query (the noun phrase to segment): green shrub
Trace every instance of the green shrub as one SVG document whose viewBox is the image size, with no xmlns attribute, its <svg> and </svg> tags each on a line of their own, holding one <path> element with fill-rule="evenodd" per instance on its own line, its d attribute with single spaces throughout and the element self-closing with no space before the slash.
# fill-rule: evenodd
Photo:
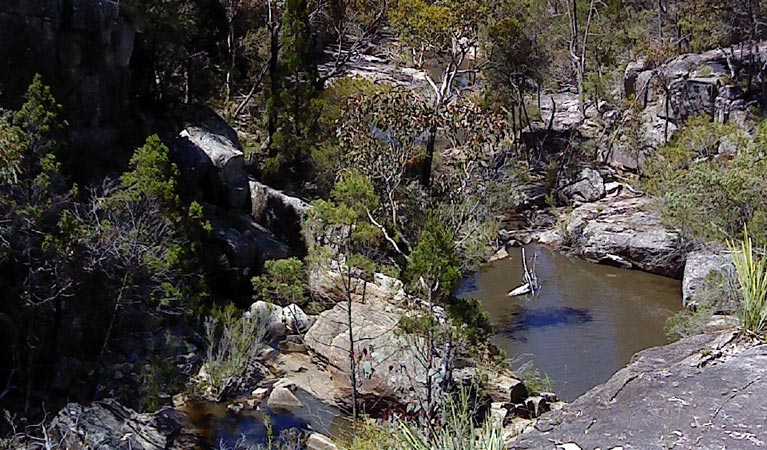
<svg viewBox="0 0 767 450">
<path fill-rule="evenodd" d="M 758 256 L 753 246 L 751 238 L 747 230 L 744 230 L 743 241 L 737 244 L 733 242 L 729 243 L 732 253 L 733 262 L 737 270 L 738 280 L 743 297 L 743 307 L 741 313 L 741 323 L 744 331 L 762 335 L 767 323 L 767 259 L 764 255 L 764 250 L 760 251 Z"/>
<path fill-rule="evenodd" d="M 425 432 L 404 423 L 400 423 L 397 438 L 399 442 L 398 449 L 405 450 L 501 450 L 505 448 L 502 423 L 489 417 L 483 423 L 480 429 L 475 432 L 475 411 L 470 407 L 469 394 L 464 390 L 460 390 L 457 400 L 447 396 L 442 409 L 443 413 L 440 427 Z"/>
<path fill-rule="evenodd" d="M 698 304 L 694 309 L 686 309 L 675 314 L 669 317 L 666 322 L 665 329 L 666 335 L 671 338 L 681 338 L 701 334 L 706 326 L 711 321 L 713 314 L 711 304 L 707 302 Z"/>
<path fill-rule="evenodd" d="M 438 424 L 426 429 L 401 422 L 396 423 L 386 422 L 363 421 L 356 426 L 353 440 L 344 444 L 343 448 L 350 450 L 500 450 L 505 448 L 502 423 L 488 416 L 479 429 L 475 430 L 476 422 L 476 411 L 471 405 L 470 396 L 466 390 L 460 390 L 457 397 L 445 396 L 442 408 L 442 415 Z"/>
<path fill-rule="evenodd" d="M 308 297 L 307 293 L 306 272 L 303 262 L 294 257 L 286 259 L 267 261 L 264 266 L 264 274 L 253 278 L 252 282 L 254 293 L 254 298 L 286 306 L 292 303 L 302 306 L 307 302 Z"/>
<path fill-rule="evenodd" d="M 241 381 L 249 365 L 258 352 L 265 344 L 265 331 L 260 325 L 259 321 L 245 318 L 236 308 L 229 306 L 222 310 L 213 312 L 206 320 L 205 324 L 207 347 L 206 359 L 203 368 L 202 387 L 207 390 L 214 397 L 218 398 L 227 393 Z"/>
<path fill-rule="evenodd" d="M 737 235 L 745 224 L 753 231 L 751 236 L 758 245 L 767 244 L 767 181 L 764 176 L 767 171 L 767 159 L 764 154 L 764 149 L 767 144 L 767 123 L 761 123 L 752 143 L 720 124 L 706 124 L 695 121 L 679 135 L 673 143 L 658 151 L 653 160 L 648 162 L 645 185 L 649 192 L 663 199 L 665 217 L 675 226 L 681 229 L 688 239 L 707 242 L 714 241 L 723 242 Z M 715 144 L 726 135 L 738 149 L 732 158 L 725 155 L 709 158 L 716 149 Z"/>
<path fill-rule="evenodd" d="M 693 308 L 683 310 L 669 317 L 666 322 L 665 330 L 668 337 L 673 339 L 686 337 L 703 333 L 705 328 L 711 321 L 715 312 L 723 305 L 728 310 L 736 305 L 742 305 L 743 301 L 739 289 L 736 275 L 727 271 L 723 272 L 713 271 L 706 278 L 702 289 L 695 293 L 695 304 Z"/>
<path fill-rule="evenodd" d="M 519 367 L 516 371 L 517 375 L 521 378 L 528 390 L 532 394 L 538 394 L 542 392 L 552 392 L 554 388 L 553 381 L 550 377 L 542 372 L 530 362 L 526 362 Z"/>
</svg>

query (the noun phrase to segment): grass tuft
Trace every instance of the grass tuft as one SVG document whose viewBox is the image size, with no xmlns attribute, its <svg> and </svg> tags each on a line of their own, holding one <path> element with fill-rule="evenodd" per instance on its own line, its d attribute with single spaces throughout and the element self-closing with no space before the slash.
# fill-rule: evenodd
<svg viewBox="0 0 767 450">
<path fill-rule="evenodd" d="M 730 241 L 729 245 L 732 252 L 733 262 L 736 268 L 740 289 L 743 296 L 743 306 L 741 310 L 741 322 L 744 332 L 760 334 L 764 331 L 767 320 L 767 258 L 758 255 L 754 248 L 748 230 L 744 228 L 743 242 L 737 243 Z M 764 254 L 764 251 L 758 253 Z"/>
</svg>

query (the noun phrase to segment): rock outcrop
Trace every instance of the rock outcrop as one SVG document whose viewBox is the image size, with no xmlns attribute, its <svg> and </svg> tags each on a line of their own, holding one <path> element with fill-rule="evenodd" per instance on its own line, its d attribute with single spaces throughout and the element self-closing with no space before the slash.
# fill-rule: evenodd
<svg viewBox="0 0 767 450">
<path fill-rule="evenodd" d="M 361 302 L 364 291 L 364 303 L 376 306 L 387 311 L 392 311 L 409 299 L 404 290 L 403 283 L 399 280 L 380 273 L 375 273 L 372 281 L 364 282 L 356 278 L 352 288 L 352 297 L 354 302 Z M 312 266 L 308 273 L 309 279 L 309 289 L 314 297 L 328 301 L 344 301 L 342 273 L 338 268 L 338 262 L 332 261 L 329 268 L 317 265 Z"/>
<path fill-rule="evenodd" d="M 131 85 L 130 61 L 133 51 L 135 32 L 133 25 L 119 14 L 119 1 L 70 0 L 3 0 L 0 6 L 0 105 L 16 109 L 22 102 L 22 95 L 36 73 L 40 73 L 45 83 L 52 86 L 55 97 L 64 107 L 71 134 L 71 141 L 76 148 L 87 147 L 88 165 L 81 170 L 91 170 L 98 165 L 114 167 L 116 158 L 125 163 L 130 152 L 118 158 L 109 150 L 123 139 L 124 119 L 129 113 Z"/>
<path fill-rule="evenodd" d="M 718 49 L 696 54 L 682 55 L 661 66 L 654 66 L 642 60 L 634 61 L 628 65 L 624 75 L 623 94 L 625 98 L 634 97 L 638 100 L 641 109 L 637 118 L 640 123 L 640 134 L 638 141 L 620 138 L 599 144 L 603 160 L 616 167 L 631 170 L 641 170 L 647 156 L 671 138 L 687 119 L 699 116 L 707 116 L 720 123 L 733 122 L 743 125 L 751 120 L 749 97 L 737 81 L 748 73 L 758 73 L 762 67 L 754 67 L 755 62 L 762 61 L 767 55 L 767 43 L 761 43 L 755 46 L 753 58 L 749 46 L 729 49 Z M 617 118 L 606 117 L 608 122 Z"/>
<path fill-rule="evenodd" d="M 690 337 L 667 346 L 654 348 L 638 353 L 627 367 L 617 372 L 608 382 L 593 389 L 559 411 L 544 415 L 533 431 L 522 435 L 510 448 L 515 449 L 554 449 L 557 443 L 571 443 L 585 449 L 635 448 L 648 450 L 674 448 L 717 449 L 727 448 L 748 449 L 763 448 L 767 434 L 764 419 L 767 415 L 767 404 L 763 401 L 767 396 L 767 345 L 744 342 L 732 332 Z"/>
<path fill-rule="evenodd" d="M 604 179 L 598 170 L 587 167 L 583 167 L 575 170 L 566 177 L 561 180 L 557 188 L 557 196 L 559 201 L 563 204 L 569 205 L 593 202 L 598 200 L 604 197 L 606 193 Z"/>
<path fill-rule="evenodd" d="M 405 405 L 419 398 L 425 398 L 422 394 L 425 369 L 419 362 L 415 352 L 424 345 L 418 337 L 396 333 L 402 312 L 388 312 L 369 304 L 353 303 L 351 317 L 357 362 L 358 392 L 362 397 L 375 402 L 388 402 L 394 405 Z M 348 399 L 351 373 L 350 352 L 347 304 L 341 303 L 319 315 L 305 337 L 305 345 L 316 355 L 325 361 L 339 373 L 335 378 L 341 382 L 337 384 L 339 397 Z"/>
<path fill-rule="evenodd" d="M 64 407 L 49 425 L 48 434 L 53 442 L 61 443 L 62 448 L 78 449 L 82 448 L 120 450 L 165 450 L 186 447 L 179 444 L 179 434 L 187 421 L 183 414 L 171 408 L 163 408 L 153 414 L 139 414 L 113 400 L 103 400 L 86 406 L 72 403 Z"/>
<path fill-rule="evenodd" d="M 289 247 L 278 239 L 268 230 L 258 224 L 246 214 L 226 213 L 219 210 L 206 215 L 212 226 L 210 235 L 211 243 L 206 250 L 206 256 L 213 268 L 217 266 L 235 283 L 249 283 L 251 277 L 255 275 L 263 268 L 265 261 L 286 258 L 292 254 Z M 221 267 L 220 260 L 223 255 L 228 262 L 225 267 Z"/>
<path fill-rule="evenodd" d="M 311 243 L 311 239 L 302 232 L 302 223 L 305 214 L 310 205 L 299 198 L 290 196 L 280 191 L 263 184 L 251 178 L 249 183 L 251 210 L 252 217 L 260 224 L 275 232 L 277 236 L 293 248 L 303 252 Z"/>
<path fill-rule="evenodd" d="M 714 314 L 732 314 L 737 311 L 738 305 L 734 304 L 733 300 L 721 295 L 703 295 L 705 289 L 713 289 L 723 293 L 725 289 L 724 283 L 735 279 L 736 273 L 730 254 L 726 252 L 700 251 L 687 253 L 682 284 L 682 295 L 683 305 L 688 308 L 694 308 L 702 301 L 708 301 Z"/>
<path fill-rule="evenodd" d="M 615 265 L 628 268 L 634 268 L 670 277 L 681 278 L 685 255 L 683 240 L 677 231 L 666 229 L 659 214 L 655 212 L 650 199 L 643 197 L 618 197 L 583 205 L 575 209 L 565 219 L 565 243 L 576 255 L 593 262 Z"/>
<path fill-rule="evenodd" d="M 173 147 L 173 156 L 181 171 L 182 179 L 187 190 L 199 189 L 211 203 L 234 209 L 246 210 L 249 193 L 249 188 L 247 175 L 244 169 L 244 155 L 237 141 L 231 139 L 231 133 L 224 134 L 202 126 L 193 125 L 185 128 L 180 134 Z"/>
</svg>

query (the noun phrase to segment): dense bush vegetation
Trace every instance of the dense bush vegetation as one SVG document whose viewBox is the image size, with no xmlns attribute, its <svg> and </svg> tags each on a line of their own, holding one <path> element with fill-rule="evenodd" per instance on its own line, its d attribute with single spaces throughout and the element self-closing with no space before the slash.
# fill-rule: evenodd
<svg viewBox="0 0 767 450">
<path fill-rule="evenodd" d="M 441 399 L 441 415 L 438 426 L 426 427 L 426 431 L 419 427 L 415 427 L 403 422 L 383 424 L 363 424 L 353 441 L 345 446 L 348 450 L 487 450 L 500 450 L 505 448 L 503 427 L 502 423 L 489 415 L 483 419 L 480 428 L 475 428 L 477 418 L 466 390 L 459 390 L 455 397 L 448 396 Z"/>
<path fill-rule="evenodd" d="M 10 395 L 26 398 L 20 404 L 29 409 L 38 390 L 49 385 L 60 369 L 58 365 L 64 358 L 78 358 L 83 364 L 80 375 L 82 386 L 93 386 L 79 394 L 84 401 L 97 394 L 95 378 L 109 369 L 104 360 L 122 352 L 120 341 L 128 334 L 157 325 L 186 322 L 208 292 L 196 258 L 206 227 L 199 214 L 199 205 L 182 203 L 176 192 L 176 169 L 169 161 L 168 148 L 154 135 L 131 158 L 131 168 L 118 179 L 108 179 L 86 191 L 70 185 L 59 161 L 62 157 L 61 132 L 66 125 L 59 119 L 60 109 L 39 75 L 30 87 L 23 107 L 12 115 L 4 112 L 0 133 L 8 144 L 4 153 L 0 201 L 0 262 L 3 274 L 2 312 L 11 318 L 17 330 L 11 366 L 3 374 L 9 385 L 24 386 Z M 152 345 L 134 349 L 146 359 L 151 351 L 157 357 L 176 350 Z M 144 326 L 138 325 L 131 319 L 137 315 L 145 317 Z M 172 341 L 165 338 L 163 347 Z"/>
<path fill-rule="evenodd" d="M 752 231 L 752 237 L 759 246 L 767 243 L 767 183 L 764 178 L 767 162 L 764 156 L 764 149 L 767 144 L 767 126 L 762 122 L 752 137 L 730 125 L 711 123 L 704 119 L 696 119 L 680 132 L 671 143 L 658 151 L 649 164 L 647 184 L 650 192 L 663 199 L 665 212 L 670 221 L 681 228 L 690 239 L 724 242 L 737 236 L 745 223 Z M 720 154 L 720 147 L 724 144 L 731 146 L 731 150 Z"/>
<path fill-rule="evenodd" d="M 182 105 L 207 104 L 234 126 L 244 139 L 248 175 L 313 202 L 304 223 L 317 242 L 306 260 L 266 261 L 261 274 L 243 270 L 252 283 L 253 298 L 284 306 L 294 304 L 314 313 L 328 306 L 310 295 L 308 271 L 322 269 L 337 274 L 339 299 L 348 305 L 354 419 L 359 415 L 351 310 L 377 271 L 399 276 L 407 293 L 421 300 L 395 331 L 414 341 L 426 371 L 427 401 L 408 411 L 428 425 L 418 429 L 402 426 L 385 429 L 386 437 L 374 432 L 375 448 L 501 449 L 500 424 L 487 420 L 478 438 L 466 397 L 453 401 L 452 363 L 460 356 L 489 357 L 490 320 L 476 301 L 453 296 L 460 278 L 486 260 L 511 197 L 520 196 L 508 185 L 544 177 L 552 186 L 569 166 L 596 153 L 567 136 L 557 161 L 542 150 L 548 134 L 537 144 L 525 143 L 522 135 L 540 126 L 543 91 L 566 89 L 576 90 L 582 120 L 587 107 L 609 100 L 618 106 L 625 141 L 636 153 L 644 149 L 639 98 L 617 99 L 626 64 L 640 57 L 651 69 L 681 53 L 740 45 L 741 52 L 767 36 L 767 5 L 757 0 L 497 0 L 368 0 L 364 1 L 124 0 L 119 7 L 137 32 L 131 65 L 134 111 L 154 134 L 134 153 L 124 172 L 77 186 L 71 173 L 65 113 L 39 75 L 34 78 L 19 109 L 0 113 L 0 324 L 11 323 L 8 344 L 0 346 L 10 367 L 0 372 L 0 398 L 31 417 L 46 401 L 86 401 L 110 395 L 141 409 L 153 409 L 181 384 L 175 358 L 188 353 L 205 353 L 199 380 L 211 398 L 225 396 L 239 383 L 265 339 L 259 322 L 221 305 L 233 300 L 227 286 L 210 287 L 210 211 L 220 208 L 181 194 L 178 170 L 164 141 L 189 121 Z M 666 218 L 692 242 L 729 241 L 747 226 L 751 233 L 736 254 L 746 330 L 762 334 L 766 317 L 764 260 L 754 248 L 767 245 L 767 122 L 754 129 L 712 122 L 706 117 L 689 120 L 669 143 L 650 156 L 640 175 L 650 193 L 661 198 Z M 396 83 L 340 77 L 351 57 L 375 52 L 392 37 L 397 42 L 373 56 L 391 71 Z M 682 335 L 698 329 L 709 312 L 703 304 L 696 320 L 672 323 L 672 331 Z M 128 364 L 132 385 L 113 386 L 112 367 Z M 764 96 L 763 72 L 737 82 Z M 547 378 L 530 372 L 531 390 L 546 390 Z M 402 81 L 404 65 L 420 70 L 412 84 Z M 372 448 L 362 432 L 353 448 Z M 71 371 L 69 385 L 59 387 L 62 371 Z M 228 219 L 244 211 L 215 211 Z M 603 126 L 602 107 L 592 121 Z"/>
</svg>

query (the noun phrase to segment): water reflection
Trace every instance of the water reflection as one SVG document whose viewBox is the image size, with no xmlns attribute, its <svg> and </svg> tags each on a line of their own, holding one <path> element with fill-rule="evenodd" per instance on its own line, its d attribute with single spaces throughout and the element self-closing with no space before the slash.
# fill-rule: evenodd
<svg viewBox="0 0 767 450">
<path fill-rule="evenodd" d="M 537 328 L 566 325 L 570 326 L 586 324 L 592 320 L 592 315 L 588 310 L 570 307 L 547 307 L 539 309 L 531 309 L 524 306 L 520 312 L 512 314 L 508 321 L 508 325 L 498 328 L 497 332 L 506 336 L 514 340 L 526 340 L 522 332 Z"/>
<path fill-rule="evenodd" d="M 461 295 L 478 297 L 490 314 L 498 331 L 493 341 L 507 352 L 516 365 L 529 361 L 553 379 L 557 391 L 564 399 L 571 400 L 606 380 L 616 371 L 627 364 L 633 354 L 645 348 L 668 343 L 664 328 L 666 318 L 681 308 L 681 285 L 679 281 L 640 272 L 592 264 L 562 256 L 543 247 L 532 246 L 527 249 L 528 258 L 537 253 L 536 272 L 543 288 L 536 297 L 508 298 L 507 292 L 523 283 L 519 249 L 514 250 L 510 259 L 494 263 L 461 287 Z"/>
<path fill-rule="evenodd" d="M 294 394 L 304 406 L 294 411 L 272 411 L 264 402 L 254 409 L 246 407 L 237 412 L 229 410 L 225 404 L 202 401 L 192 402 L 182 408 L 194 427 L 198 440 L 193 450 L 206 450 L 233 449 L 240 440 L 246 444 L 244 448 L 266 448 L 270 434 L 278 442 L 282 433 L 294 429 L 310 429 L 335 438 L 349 438 L 352 422 L 336 408 L 325 404 L 298 389 Z M 271 429 L 267 431 L 267 422 Z"/>
</svg>

